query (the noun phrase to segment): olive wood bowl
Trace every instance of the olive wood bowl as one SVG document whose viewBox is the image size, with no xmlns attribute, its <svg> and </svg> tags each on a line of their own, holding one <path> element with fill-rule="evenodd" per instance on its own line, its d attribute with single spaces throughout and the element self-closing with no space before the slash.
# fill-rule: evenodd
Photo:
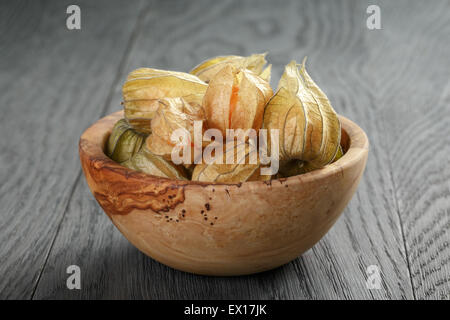
<svg viewBox="0 0 450 320">
<path fill-rule="evenodd" d="M 170 267 L 192 273 L 207 275 L 240 275 L 260 272 L 280 266 L 294 259 L 317 243 L 335 223 L 356 190 L 366 164 L 368 153 L 368 139 L 363 130 L 351 121 L 341 116 L 342 135 L 341 144 L 345 152 L 341 159 L 321 169 L 289 178 L 228 184 L 174 180 L 148 175 L 125 168 L 107 157 L 104 152 L 104 147 L 115 122 L 123 117 L 123 112 L 119 111 L 99 120 L 82 134 L 79 144 L 80 161 L 89 187 L 98 202 L 115 225 L 130 242 L 145 254 Z"/>
</svg>

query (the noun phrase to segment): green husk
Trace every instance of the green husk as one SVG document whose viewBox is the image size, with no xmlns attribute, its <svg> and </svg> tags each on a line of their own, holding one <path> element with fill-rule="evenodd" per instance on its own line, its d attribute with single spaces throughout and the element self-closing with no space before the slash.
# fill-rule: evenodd
<svg viewBox="0 0 450 320">
<path fill-rule="evenodd" d="M 108 140 L 106 147 L 106 155 L 116 162 L 121 163 L 128 160 L 137 153 L 139 152 L 143 145 L 148 134 L 146 134 L 139 132 L 132 128 L 129 124 L 125 119 L 120 119 L 114 126 L 111 134 Z"/>
<path fill-rule="evenodd" d="M 176 165 L 160 156 L 154 154 L 144 145 L 139 152 L 135 154 L 132 158 L 122 163 L 122 165 L 128 168 L 148 174 L 163 177 L 181 180 L 188 180 L 188 175 L 185 168 L 182 166 Z"/>
</svg>

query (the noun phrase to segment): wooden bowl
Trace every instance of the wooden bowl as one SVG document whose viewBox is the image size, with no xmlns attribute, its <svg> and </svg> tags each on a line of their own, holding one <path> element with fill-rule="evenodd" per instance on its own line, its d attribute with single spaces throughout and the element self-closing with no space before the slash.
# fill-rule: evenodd
<svg viewBox="0 0 450 320">
<path fill-rule="evenodd" d="M 233 184 L 219 184 L 173 180 L 148 175 L 125 168 L 107 157 L 103 150 L 115 122 L 124 116 L 122 112 L 117 112 L 98 121 L 81 135 L 79 146 L 80 159 L 89 187 L 100 205 L 115 225 L 131 243 L 147 255 L 162 263 L 177 269 L 198 274 L 211 275 L 239 275 L 255 273 L 275 268 L 296 258 L 320 240 L 335 222 L 353 195 L 364 170 L 368 154 L 368 139 L 363 130 L 350 120 L 340 116 L 342 127 L 342 145 L 346 153 L 342 158 L 322 169 L 298 176 L 264 182 L 256 181 Z"/>
</svg>

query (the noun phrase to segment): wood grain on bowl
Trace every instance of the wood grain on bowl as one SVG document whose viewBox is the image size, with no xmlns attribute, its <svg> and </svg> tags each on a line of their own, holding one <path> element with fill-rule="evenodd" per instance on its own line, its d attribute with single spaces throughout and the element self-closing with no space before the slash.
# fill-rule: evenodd
<svg viewBox="0 0 450 320">
<path fill-rule="evenodd" d="M 122 112 L 117 112 L 98 121 L 81 136 L 79 147 L 81 163 L 89 186 L 98 202 L 116 226 L 128 240 L 147 255 L 174 268 L 194 273 L 213 275 L 235 275 L 255 273 L 274 268 L 294 259 L 317 243 L 336 221 L 355 191 L 364 170 L 368 153 L 368 140 L 364 132 L 355 124 L 342 116 L 342 144 L 347 152 L 340 160 L 319 170 L 298 176 L 268 181 L 256 181 L 233 184 L 215 184 L 200 182 L 173 180 L 148 175 L 125 168 L 108 158 L 102 150 L 115 122 L 123 116 Z"/>
</svg>

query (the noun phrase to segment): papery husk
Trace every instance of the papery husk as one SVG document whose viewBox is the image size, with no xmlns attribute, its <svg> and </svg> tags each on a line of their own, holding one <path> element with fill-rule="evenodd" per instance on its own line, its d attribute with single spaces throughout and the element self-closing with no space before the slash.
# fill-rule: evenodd
<svg viewBox="0 0 450 320">
<path fill-rule="evenodd" d="M 333 163 L 340 159 L 344 154 L 344 153 L 343 149 L 341 145 L 339 145 L 338 150 L 332 162 Z"/>
<path fill-rule="evenodd" d="M 261 175 L 261 165 L 258 156 L 258 152 L 256 148 L 250 147 L 249 143 L 236 143 L 232 141 L 225 145 L 225 151 L 222 152 L 223 163 L 221 164 L 216 163 L 208 164 L 204 163 L 196 165 L 192 174 L 192 181 L 200 181 L 222 183 L 236 183 L 248 181 L 264 181 L 269 180 L 273 177 L 269 175 Z M 227 157 L 230 157 L 230 152 L 234 157 L 233 164 L 226 164 Z M 250 159 L 251 155 L 256 156 L 257 160 L 255 164 L 250 164 Z"/>
<path fill-rule="evenodd" d="M 171 139 L 172 133 L 176 130 L 181 128 L 186 129 L 190 136 L 189 136 L 191 148 L 191 163 L 193 163 L 194 149 L 194 121 L 205 121 L 205 115 L 202 105 L 194 104 L 192 105 L 188 103 L 182 98 L 167 98 L 160 100 L 160 106 L 151 122 L 152 133 L 146 140 L 146 145 L 150 151 L 157 155 L 162 156 L 169 160 L 170 160 L 172 151 L 176 144 Z M 202 136 L 204 129 L 202 124 L 202 126 Z M 190 164 L 184 164 L 189 167 Z"/>
<path fill-rule="evenodd" d="M 304 173 L 319 169 L 322 168 L 316 166 L 311 162 L 305 162 L 302 168 L 302 172 L 300 173 Z M 343 155 L 343 150 L 341 146 L 339 146 L 338 151 L 335 156 L 331 163 L 333 163 L 340 159 Z"/>
<path fill-rule="evenodd" d="M 270 83 L 271 78 L 271 74 L 272 64 L 269 64 L 259 75 L 260 77 L 269 83 Z"/>
<path fill-rule="evenodd" d="M 144 145 L 139 152 L 135 154 L 132 158 L 122 163 L 122 165 L 130 169 L 156 176 L 169 178 L 173 179 L 184 180 L 188 180 L 188 176 L 184 166 L 176 165 L 160 156 L 154 154 Z"/>
<path fill-rule="evenodd" d="M 121 163 L 128 160 L 134 155 L 138 153 L 145 141 L 147 134 L 139 132 L 132 128 L 129 124 L 125 119 L 121 119 L 115 124 L 107 142 L 105 151 L 106 155 L 116 162 Z"/>
<path fill-rule="evenodd" d="M 268 53 L 264 53 L 260 54 L 253 54 L 246 57 L 233 55 L 227 56 L 220 56 L 209 59 L 201 63 L 192 69 L 190 73 L 197 76 L 202 80 L 208 83 L 215 76 L 217 72 L 221 70 L 226 64 L 230 64 L 239 69 L 247 69 L 258 75 L 262 73 L 264 68 L 264 76 L 261 77 L 267 81 L 271 80 L 270 79 L 270 73 L 271 69 L 269 65 L 265 70 L 264 67 L 267 62 L 265 57 Z"/>
<path fill-rule="evenodd" d="M 304 61 L 299 70 L 296 62 L 292 61 L 286 67 L 278 86 L 278 90 L 269 102 L 266 108 L 264 118 L 264 126 L 270 136 L 270 129 L 279 129 L 280 153 L 280 161 L 286 161 L 295 159 L 304 161 L 316 168 L 323 167 L 334 159 L 338 151 L 341 132 L 339 120 L 327 97 L 313 81 L 306 71 Z"/>
<path fill-rule="evenodd" d="M 265 106 L 271 97 L 273 92 L 268 82 L 264 80 L 249 70 L 239 69 L 230 64 L 226 64 L 211 80 L 207 89 L 203 100 L 203 104 L 206 115 L 206 121 L 208 128 L 212 128 L 219 129 L 225 137 L 227 129 L 254 129 L 257 131 L 261 128 Z"/>
<path fill-rule="evenodd" d="M 280 163 L 279 172 L 280 177 L 288 177 L 306 173 L 312 171 L 316 170 L 321 168 L 313 166 L 310 162 L 306 162 L 299 160 L 292 160 L 284 161 Z M 339 146 L 338 151 L 335 157 L 332 162 L 333 163 L 338 160 L 343 156 L 343 150 L 341 146 Z"/>
<path fill-rule="evenodd" d="M 133 127 L 143 132 L 150 133 L 151 129 L 150 123 L 156 112 L 160 104 L 160 99 L 171 98 L 182 98 L 191 105 L 201 105 L 207 84 L 194 75 L 185 73 L 148 68 L 139 68 L 130 73 L 123 87 L 123 93 L 125 117 Z"/>
</svg>

